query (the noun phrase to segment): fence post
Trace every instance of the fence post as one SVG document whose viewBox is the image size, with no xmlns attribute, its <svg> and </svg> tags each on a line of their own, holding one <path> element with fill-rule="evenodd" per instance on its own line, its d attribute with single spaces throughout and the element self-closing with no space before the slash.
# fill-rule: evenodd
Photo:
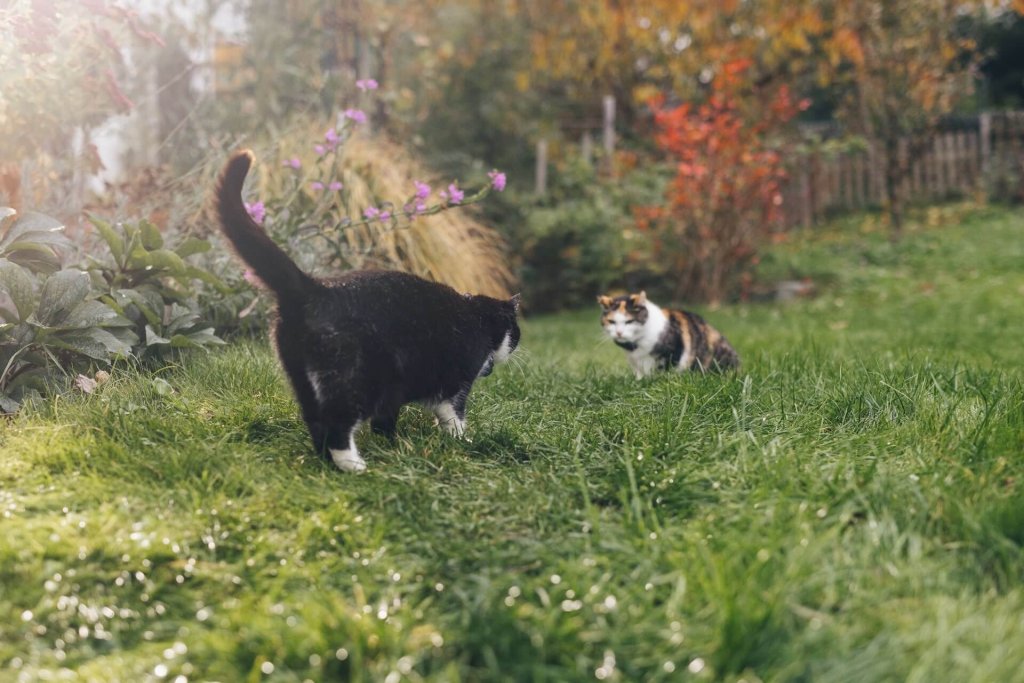
<svg viewBox="0 0 1024 683">
<path fill-rule="evenodd" d="M 992 116 L 990 112 L 983 112 L 979 118 L 979 138 L 981 173 L 984 178 L 991 171 L 991 146 Z"/>
<path fill-rule="evenodd" d="M 615 114 L 615 97 L 607 94 L 603 99 L 603 145 L 604 149 L 606 170 L 610 172 L 612 168 L 612 162 L 615 146 L 615 132 L 614 128 Z"/>
<path fill-rule="evenodd" d="M 535 188 L 535 193 L 540 196 L 546 195 L 547 175 L 547 158 L 548 152 L 546 139 L 542 139 L 537 142 L 536 151 Z"/>
<path fill-rule="evenodd" d="M 905 207 L 910 200 L 912 194 L 911 185 L 912 177 L 909 156 L 909 142 L 907 138 L 902 137 L 898 140 L 897 161 L 900 172 L 900 183 L 899 187 L 891 188 L 891 191 L 899 197 Z M 895 199 L 886 195 L 886 199 L 891 202 Z"/>
<path fill-rule="evenodd" d="M 811 190 L 810 173 L 809 167 L 810 157 L 808 156 L 802 166 L 799 179 L 800 209 L 800 218 L 801 224 L 804 229 L 810 228 L 813 223 L 813 199 Z"/>
<path fill-rule="evenodd" d="M 582 135 L 581 142 L 581 158 L 587 166 L 593 166 L 593 137 L 589 131 L 585 131 Z"/>
</svg>

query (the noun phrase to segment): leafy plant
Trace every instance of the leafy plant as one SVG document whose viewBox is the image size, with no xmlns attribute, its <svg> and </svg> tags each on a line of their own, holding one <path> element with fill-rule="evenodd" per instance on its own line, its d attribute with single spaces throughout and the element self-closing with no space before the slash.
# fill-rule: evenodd
<svg viewBox="0 0 1024 683">
<path fill-rule="evenodd" d="M 57 270 L 60 266 L 60 252 L 70 246 L 60 223 L 42 214 L 29 214 L 13 220 L 16 212 L 6 207 L 0 207 L 0 304 L 0 410 L 11 413 L 27 398 L 44 390 L 56 375 L 70 373 L 74 367 L 84 362 L 105 361 L 130 354 L 137 337 L 132 331 L 131 322 L 98 298 L 88 274 L 78 269 Z"/>
<path fill-rule="evenodd" d="M 193 285 L 195 281 L 203 282 L 219 290 L 225 290 L 223 283 L 214 275 L 188 262 L 189 257 L 209 251 L 210 243 L 203 239 L 187 237 L 174 247 L 168 246 L 158 229 L 149 220 L 113 225 L 96 217 L 89 218 L 109 252 L 109 258 L 101 259 L 89 256 L 89 270 L 103 302 L 132 324 L 139 339 L 137 353 L 140 357 L 174 348 L 201 348 L 224 343 L 203 320 L 195 296 Z"/>
<path fill-rule="evenodd" d="M 808 103 L 794 101 L 787 86 L 781 86 L 755 107 L 736 94 L 749 86 L 749 62 L 741 60 L 728 64 L 714 82 L 708 100 L 696 107 L 689 104 L 668 108 L 655 104 L 655 121 L 658 127 L 657 143 L 675 165 L 675 178 L 666 191 L 665 204 L 643 210 L 638 224 L 654 238 L 654 259 L 666 276 L 675 280 L 674 298 L 718 302 L 739 291 L 757 257 L 758 248 L 778 216 L 782 202 L 781 185 L 785 172 L 780 140 L 785 126 Z"/>
<path fill-rule="evenodd" d="M 600 179 L 594 168 L 580 159 L 559 167 L 545 196 L 517 193 L 501 198 L 492 209 L 503 216 L 512 251 L 517 257 L 524 298 L 531 311 L 538 312 L 592 304 L 596 295 L 611 288 L 630 286 L 637 270 L 647 259 L 649 243 L 635 228 L 631 210 L 632 202 L 656 202 L 663 191 L 666 172 L 655 166 L 623 174 L 611 181 Z M 653 283 L 644 282 L 650 292 Z"/>
<path fill-rule="evenodd" d="M 188 262 L 189 258 L 210 249 L 207 241 L 191 237 L 170 248 L 154 225 L 146 221 L 114 225 L 97 218 L 90 219 L 108 253 L 105 257 L 88 255 L 86 268 L 60 268 L 63 258 L 72 248 L 58 220 L 33 212 L 17 217 L 12 209 L 0 206 L 0 411 L 13 412 L 25 399 L 45 392 L 61 376 L 70 377 L 86 366 L 128 357 L 141 359 L 173 349 L 202 348 L 223 343 L 211 326 L 203 321 L 193 288 L 196 281 L 218 290 L 224 287 L 218 278 Z"/>
</svg>

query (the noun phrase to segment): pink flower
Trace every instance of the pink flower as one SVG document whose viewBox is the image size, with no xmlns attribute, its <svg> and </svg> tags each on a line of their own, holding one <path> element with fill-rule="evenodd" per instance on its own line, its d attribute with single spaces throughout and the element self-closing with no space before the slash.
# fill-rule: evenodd
<svg viewBox="0 0 1024 683">
<path fill-rule="evenodd" d="M 258 224 L 262 224 L 266 214 L 264 203 L 260 201 L 253 203 L 244 203 L 245 208 L 250 217 Z"/>
<path fill-rule="evenodd" d="M 293 157 L 283 162 L 283 166 L 289 167 L 295 170 L 301 169 L 301 161 L 297 157 Z"/>
<path fill-rule="evenodd" d="M 462 202 L 464 198 L 464 192 L 457 187 L 456 183 L 452 183 L 448 186 L 447 191 L 443 191 L 439 193 L 442 199 L 446 200 L 451 204 L 458 204 Z"/>
<path fill-rule="evenodd" d="M 429 196 L 431 192 L 431 188 L 429 184 L 419 181 L 414 181 L 416 189 L 416 198 L 420 200 L 424 200 Z"/>
<path fill-rule="evenodd" d="M 340 141 L 340 137 L 334 127 L 332 127 L 326 132 L 325 137 L 327 144 L 328 149 L 334 149 L 338 145 Z"/>
<path fill-rule="evenodd" d="M 338 191 L 342 189 L 343 185 L 340 181 L 331 181 L 328 186 L 329 191 Z"/>
<path fill-rule="evenodd" d="M 417 214 L 425 213 L 428 208 L 426 204 L 422 202 L 418 202 L 415 207 Z"/>
<path fill-rule="evenodd" d="M 357 123 L 365 123 L 367 119 L 366 114 L 362 110 L 349 108 L 349 109 L 345 110 L 343 114 L 347 118 L 352 120 Z"/>
<path fill-rule="evenodd" d="M 365 219 L 370 220 L 377 218 L 381 215 L 381 211 L 375 207 L 369 207 L 364 210 L 363 215 Z"/>
<path fill-rule="evenodd" d="M 260 286 L 260 280 L 256 276 L 254 272 L 250 269 L 246 269 L 243 274 L 243 279 L 247 282 L 254 286 Z"/>
<path fill-rule="evenodd" d="M 506 186 L 506 174 L 497 170 L 493 170 L 487 174 L 491 181 L 492 186 L 496 191 L 500 192 L 504 190 Z"/>
<path fill-rule="evenodd" d="M 317 191 L 323 191 L 324 187 L 323 183 L 319 181 L 312 181 L 310 184 L 311 189 Z"/>
<path fill-rule="evenodd" d="M 391 213 L 388 211 L 381 211 L 379 215 L 379 218 L 381 222 L 385 222 L 391 218 Z"/>
<path fill-rule="evenodd" d="M 356 80 L 356 87 L 363 91 L 374 90 L 378 88 L 378 84 L 376 80 L 372 79 L 364 79 L 360 80 Z"/>
<path fill-rule="evenodd" d="M 325 146 L 320 144 L 314 145 L 314 150 L 319 157 L 324 156 L 327 150 Z"/>
</svg>

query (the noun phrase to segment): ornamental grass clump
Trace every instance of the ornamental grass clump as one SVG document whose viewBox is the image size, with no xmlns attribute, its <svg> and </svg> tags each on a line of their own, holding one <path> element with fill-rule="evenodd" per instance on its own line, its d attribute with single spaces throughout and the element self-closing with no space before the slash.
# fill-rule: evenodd
<svg viewBox="0 0 1024 683">
<path fill-rule="evenodd" d="M 474 191 L 465 189 L 455 180 L 436 188 L 428 172 L 399 144 L 360 133 L 357 127 L 366 119 L 360 110 L 347 109 L 311 143 L 310 129 L 324 130 L 324 122 L 309 122 L 276 139 L 277 155 L 271 152 L 251 194 L 263 198 L 248 204 L 251 214 L 305 269 L 323 272 L 366 268 L 401 269 L 464 291 L 506 298 L 511 293 L 516 280 L 508 265 L 505 245 L 499 234 L 466 211 L 449 211 L 476 203 L 494 191 L 503 191 L 507 181 L 504 173 L 492 169 L 485 185 Z"/>
</svg>

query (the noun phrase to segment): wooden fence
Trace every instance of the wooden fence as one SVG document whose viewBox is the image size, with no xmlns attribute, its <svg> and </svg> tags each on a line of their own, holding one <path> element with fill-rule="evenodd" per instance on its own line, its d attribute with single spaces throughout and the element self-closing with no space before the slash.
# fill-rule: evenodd
<svg viewBox="0 0 1024 683">
<path fill-rule="evenodd" d="M 938 201 L 968 195 L 980 190 L 992 190 L 988 186 L 1001 183 L 1020 183 L 1019 171 L 1024 169 L 1024 112 L 989 112 L 976 117 L 952 122 L 934 135 L 915 158 L 910 158 L 909 144 L 902 140 L 899 153 L 906 156 L 909 172 L 904 183 L 904 196 L 910 202 Z M 787 227 L 814 225 L 837 213 L 884 206 L 888 199 L 885 181 L 886 154 L 876 145 L 868 144 L 864 149 L 831 153 L 820 151 L 802 154 L 791 163 L 789 177 L 783 193 L 784 223 Z"/>
<path fill-rule="evenodd" d="M 981 190 L 1013 193 L 1017 199 L 1024 199 L 1024 111 L 1000 111 L 950 121 L 912 158 L 909 144 L 905 141 L 899 146 L 909 168 L 903 195 L 908 202 L 931 202 L 966 196 Z M 885 206 L 887 200 L 885 177 L 886 156 L 879 146 L 870 142 L 855 150 L 824 151 L 839 145 L 815 144 L 818 151 L 801 153 L 789 161 L 789 175 L 783 190 L 783 227 L 814 226 L 836 214 Z M 581 155 L 590 162 L 593 146 L 593 132 L 601 135 L 603 151 L 602 163 L 608 163 L 615 151 L 614 98 L 606 97 L 603 104 L 602 118 L 575 128 L 582 129 Z M 548 180 L 548 142 L 541 139 L 536 147 L 535 193 L 545 194 Z M 833 124 L 806 126 L 806 137 L 838 138 L 841 132 Z"/>
</svg>

